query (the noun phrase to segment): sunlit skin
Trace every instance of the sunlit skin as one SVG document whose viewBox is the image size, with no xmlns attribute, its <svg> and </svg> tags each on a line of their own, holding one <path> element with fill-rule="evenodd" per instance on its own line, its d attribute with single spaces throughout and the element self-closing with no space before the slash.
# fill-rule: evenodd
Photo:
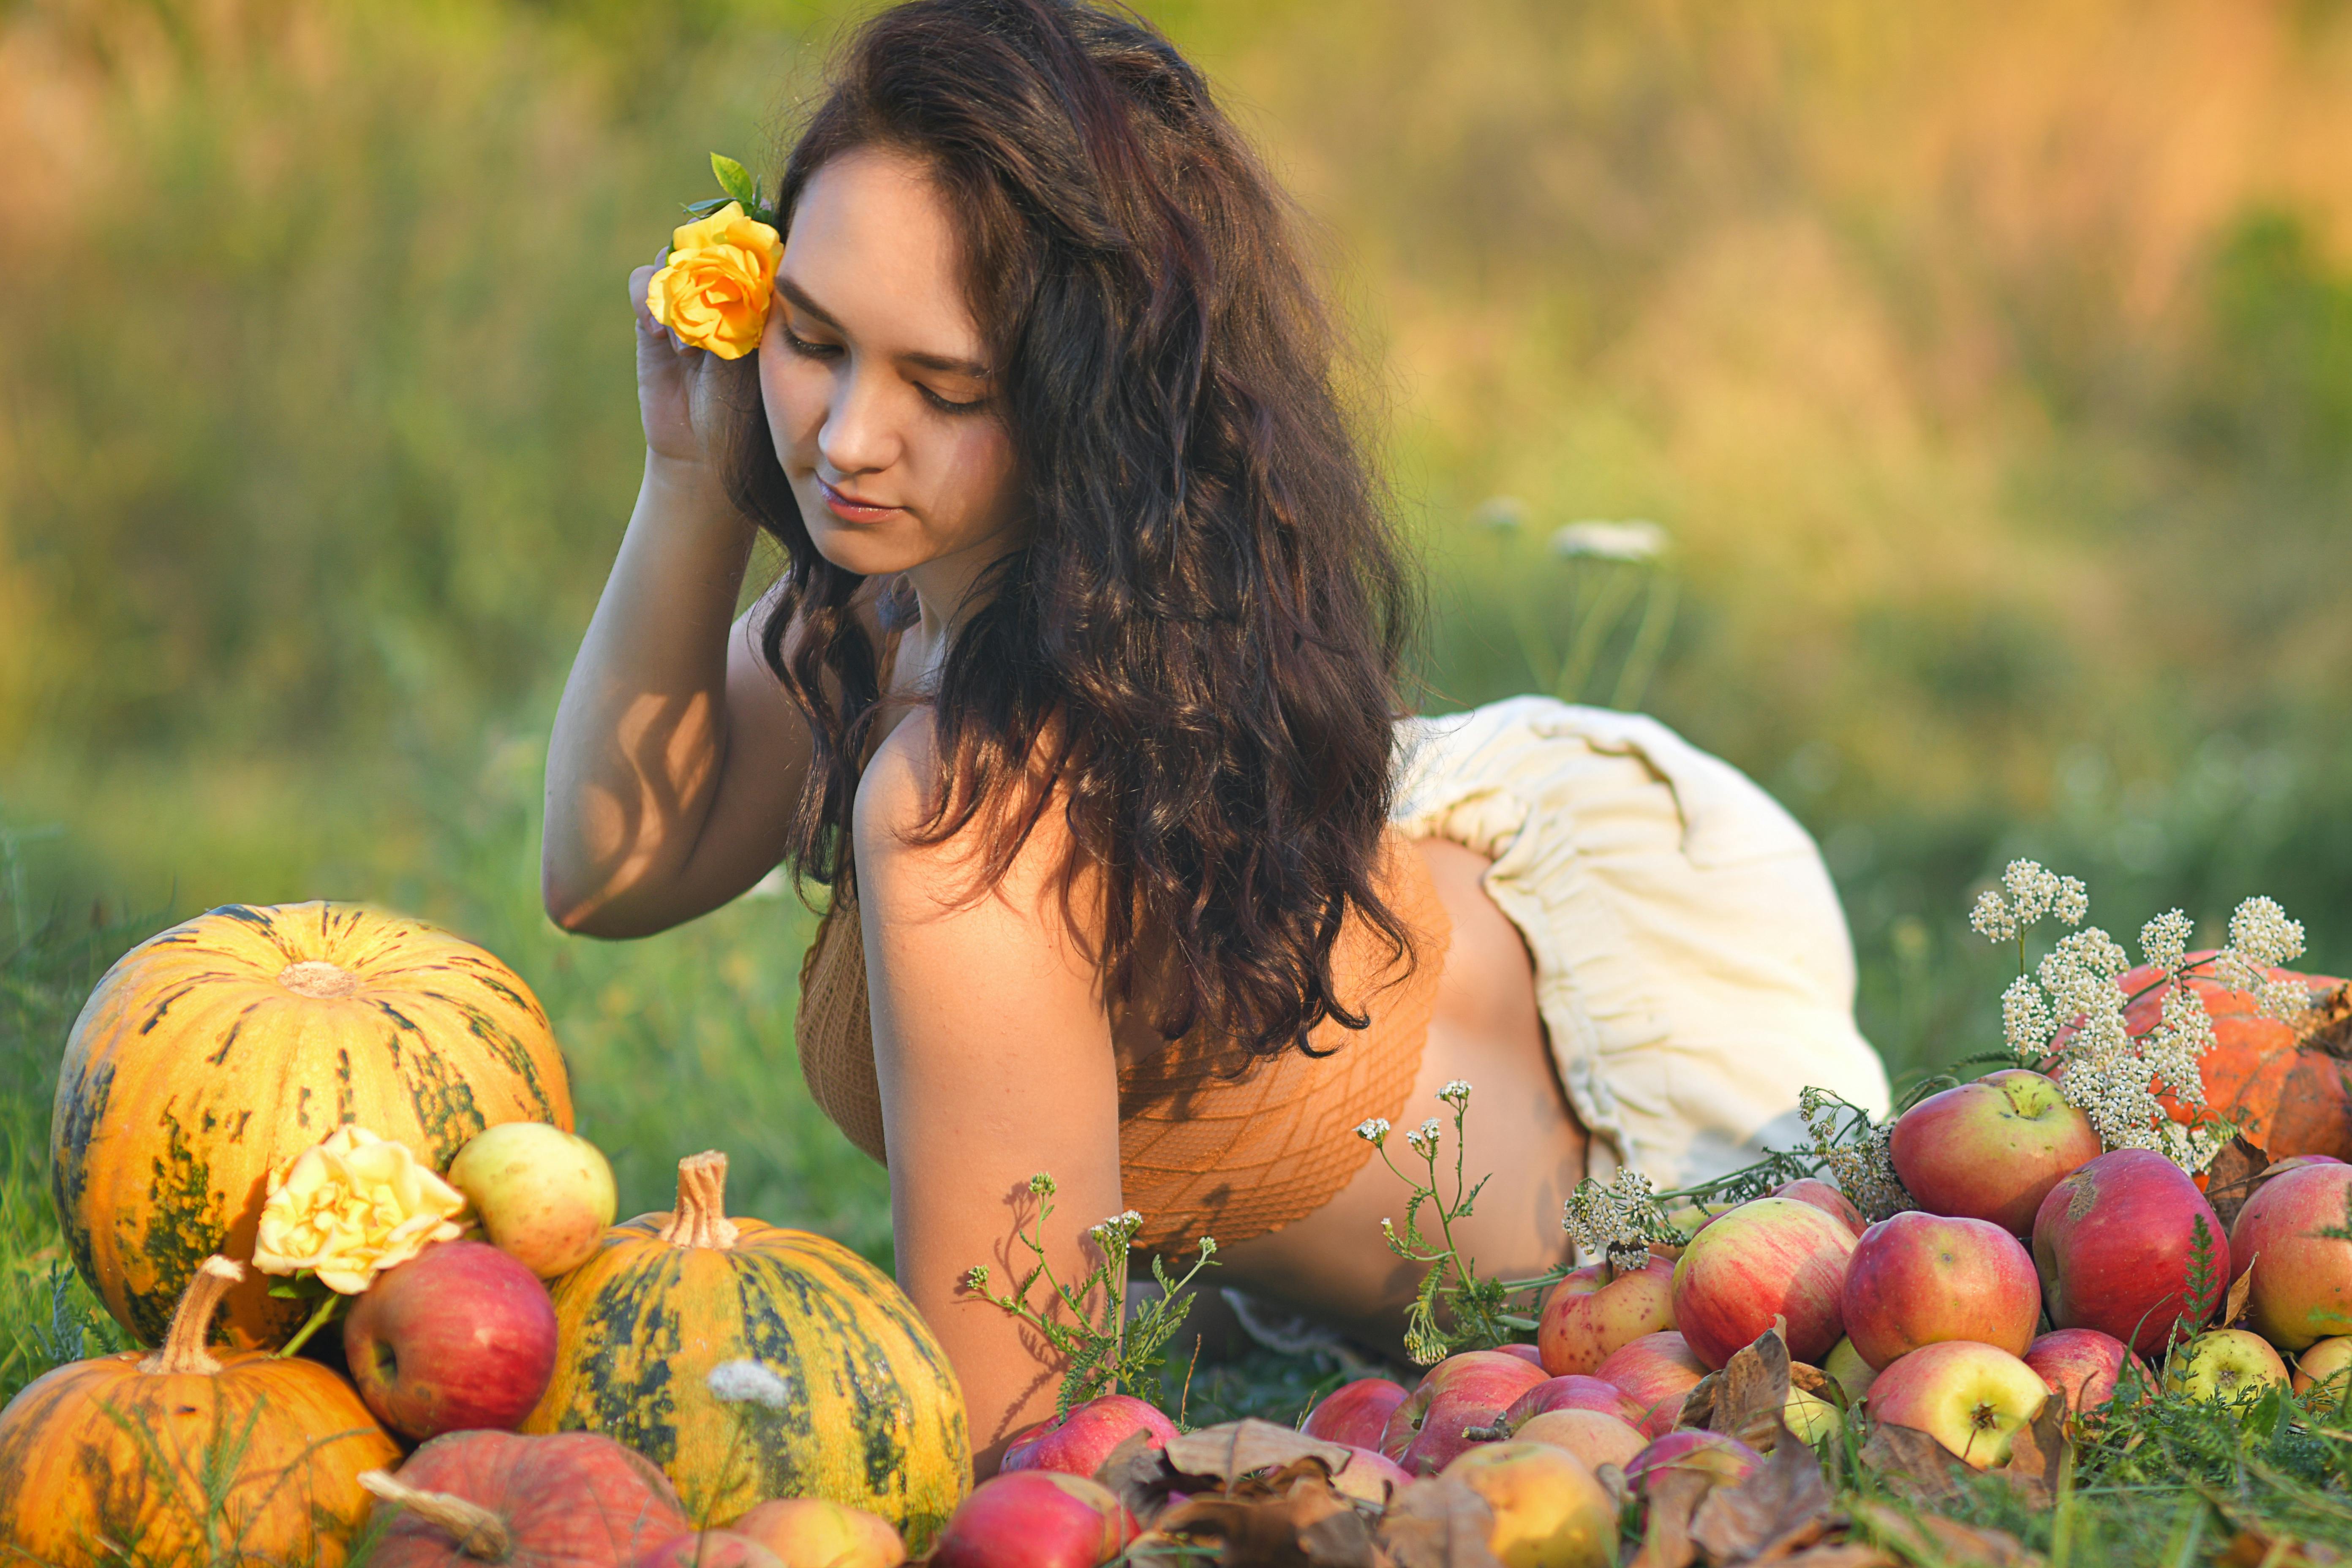
<svg viewBox="0 0 2352 1568">
<path fill-rule="evenodd" d="M 918 162 L 866 149 L 836 157 L 810 182 L 793 216 L 757 367 L 772 436 L 819 551 L 849 571 L 901 574 L 919 605 L 891 667 L 881 738 L 855 804 L 855 846 L 901 1283 L 938 1332 L 962 1381 L 984 1475 L 1012 1432 L 1051 1411 L 1057 1375 L 1013 1321 L 961 1288 L 974 1263 L 1008 1277 L 1015 1200 L 1034 1171 L 1051 1170 L 1060 1188 L 1048 1250 L 1064 1279 L 1086 1272 L 1085 1227 L 1123 1209 L 1117 1121 L 1119 1064 L 1162 1047 L 1147 1025 L 1108 1017 L 1085 931 L 1071 930 L 1050 887 L 1069 849 L 1054 812 L 992 895 L 969 901 L 969 844 L 908 845 L 934 764 L 930 717 L 920 702 L 991 561 L 1020 544 L 1028 519 L 981 330 L 964 297 L 954 221 Z M 754 612 L 730 621 L 755 531 L 727 500 L 719 476 L 716 361 L 679 345 L 645 312 L 647 267 L 632 275 L 647 468 L 626 536 L 567 684 L 551 744 L 542 883 L 549 911 L 571 931 L 614 938 L 658 931 L 727 902 L 778 862 L 810 752 L 804 726 L 758 655 Z M 1525 943 L 1479 883 L 1487 862 L 1458 845 L 1419 844 L 1454 927 L 1408 1120 L 1443 1112 L 1434 1091 L 1452 1078 L 1474 1083 L 1472 1168 L 1496 1175 L 1458 1237 L 1486 1270 L 1532 1274 L 1563 1257 L 1559 1205 L 1582 1171 L 1584 1141 L 1549 1068 Z M 1324 1208 L 1280 1232 L 1223 1248 L 1214 1281 L 1295 1305 L 1371 1340 L 1394 1342 L 1413 1276 L 1384 1249 L 1379 1221 L 1402 1213 L 1404 1190 L 1377 1160 Z"/>
</svg>

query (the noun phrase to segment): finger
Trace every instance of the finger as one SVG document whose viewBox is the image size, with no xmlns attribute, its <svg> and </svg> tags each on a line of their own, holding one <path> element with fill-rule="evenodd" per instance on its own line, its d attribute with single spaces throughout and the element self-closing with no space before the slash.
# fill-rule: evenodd
<svg viewBox="0 0 2352 1568">
<path fill-rule="evenodd" d="M 639 329 L 650 334 L 661 329 L 651 314 L 649 303 L 649 285 L 656 268 L 648 266 L 633 269 L 628 281 L 628 292 Z"/>
</svg>

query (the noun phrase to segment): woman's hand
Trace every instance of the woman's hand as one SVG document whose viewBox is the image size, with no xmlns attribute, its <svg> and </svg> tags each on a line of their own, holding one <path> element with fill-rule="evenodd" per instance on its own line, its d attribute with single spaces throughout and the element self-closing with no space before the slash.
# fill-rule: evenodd
<svg viewBox="0 0 2352 1568">
<path fill-rule="evenodd" d="M 727 362 L 702 349 L 689 346 L 655 319 L 648 306 L 649 284 L 660 263 L 633 270 L 628 289 L 636 318 L 636 365 L 641 417 L 649 453 L 656 460 L 715 472 L 721 458 L 718 446 L 723 414 L 719 384 Z"/>
</svg>

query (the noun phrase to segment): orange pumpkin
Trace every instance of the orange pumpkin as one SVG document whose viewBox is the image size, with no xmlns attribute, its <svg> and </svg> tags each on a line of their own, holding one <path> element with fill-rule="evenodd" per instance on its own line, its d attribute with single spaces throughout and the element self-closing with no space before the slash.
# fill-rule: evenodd
<svg viewBox="0 0 2352 1568">
<path fill-rule="evenodd" d="M 437 1172 L 485 1125 L 519 1120 L 572 1125 L 566 1071 L 544 1013 L 524 983 L 489 953 L 429 924 L 354 905 L 318 902 L 273 908 L 224 906 L 149 939 L 111 967 L 85 1005 L 68 1043 L 52 1117 L 53 1198 L 78 1268 L 116 1319 L 144 1344 L 157 1342 L 198 1261 L 214 1253 L 251 1258 L 268 1173 L 347 1121 L 408 1146 Z M 270 1297 L 258 1276 L 230 1295 L 225 1324 L 228 1341 L 243 1349 L 281 1344 L 303 1321 L 300 1304 Z"/>
<path fill-rule="evenodd" d="M 2164 1096 L 2168 1110 L 2184 1125 L 2215 1115 L 2237 1123 L 2243 1137 L 2275 1161 L 2301 1154 L 2324 1154 L 2352 1161 L 2352 986 L 2342 979 L 2272 969 L 2268 978 L 2300 983 L 2311 998 L 2312 1010 L 2292 1023 L 2263 1015 L 2254 996 L 2199 975 L 2189 982 L 2212 1016 L 2216 1042 L 2200 1061 L 2209 1110 L 2203 1114 Z M 2158 1024 L 2164 993 L 2158 988 L 2130 1005 L 2125 1016 L 2135 1036 Z M 2158 981 L 2159 971 L 2145 966 L 2127 972 L 2118 983 L 2128 994 Z"/>
<path fill-rule="evenodd" d="M 102 1564 L 237 1561 L 341 1564 L 371 1510 L 358 1477 L 398 1460 L 399 1450 L 347 1384 L 320 1363 L 248 1351 L 214 1357 L 205 1343 L 215 1310 L 246 1270 L 216 1257 L 203 1262 L 180 1302 L 160 1352 L 131 1351 L 54 1369 L 21 1391 L 0 1415 L 0 1561 L 27 1561 L 66 1568 Z"/>
</svg>

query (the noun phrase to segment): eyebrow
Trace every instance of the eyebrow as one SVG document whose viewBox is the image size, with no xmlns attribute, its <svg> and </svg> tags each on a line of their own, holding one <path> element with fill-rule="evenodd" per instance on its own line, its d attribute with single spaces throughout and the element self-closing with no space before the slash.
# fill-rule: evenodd
<svg viewBox="0 0 2352 1568">
<path fill-rule="evenodd" d="M 933 371 L 983 381 L 990 379 L 989 368 L 977 362 L 914 350 L 896 356 L 900 363 Z M 790 302 L 835 331 L 846 333 L 835 318 L 814 300 L 801 286 L 780 272 L 775 279 L 775 289 Z"/>
</svg>

